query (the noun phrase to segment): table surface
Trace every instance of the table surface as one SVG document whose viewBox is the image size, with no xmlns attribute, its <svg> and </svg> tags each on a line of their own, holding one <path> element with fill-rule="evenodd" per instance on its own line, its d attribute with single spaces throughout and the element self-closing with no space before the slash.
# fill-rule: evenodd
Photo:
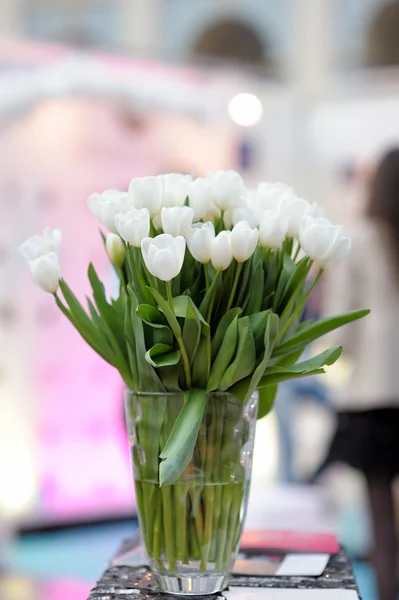
<svg viewBox="0 0 399 600">
<path fill-rule="evenodd" d="M 356 591 L 360 597 L 350 561 L 345 552 L 341 550 L 339 554 L 331 555 L 328 565 L 322 576 L 318 577 L 275 577 L 271 576 L 265 577 L 231 576 L 230 587 L 282 588 L 311 589 L 343 589 Z M 155 589 L 149 570 L 144 568 L 137 568 L 126 566 L 111 566 L 104 573 L 96 586 L 91 592 L 88 600 L 130 600 L 134 598 L 140 600 L 165 600 L 166 596 Z M 127 540 L 118 553 L 127 552 L 133 545 L 135 540 Z M 178 598 L 168 594 L 168 599 Z"/>
</svg>

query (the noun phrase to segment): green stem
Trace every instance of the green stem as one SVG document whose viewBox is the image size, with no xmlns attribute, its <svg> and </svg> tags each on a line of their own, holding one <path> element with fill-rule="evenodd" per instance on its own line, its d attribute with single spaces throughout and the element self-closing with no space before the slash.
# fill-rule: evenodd
<svg viewBox="0 0 399 600">
<path fill-rule="evenodd" d="M 210 289 L 213 288 L 213 292 L 210 300 L 208 309 L 207 314 L 207 321 L 210 325 L 215 298 L 216 287 L 219 279 L 221 275 L 222 271 L 218 270 L 220 271 L 217 271 L 211 285 Z"/>
<path fill-rule="evenodd" d="M 230 309 L 232 307 L 236 291 L 242 268 L 243 264 L 242 262 L 238 262 L 237 265 L 234 279 L 233 284 L 230 295 L 226 310 L 227 313 Z"/>
<path fill-rule="evenodd" d="M 186 384 L 186 389 L 191 389 L 191 379 L 190 364 L 186 349 L 184 343 L 183 338 L 180 336 L 175 338 L 178 343 L 181 354 L 185 374 Z M 174 315 L 173 298 L 172 289 L 172 285 L 171 281 L 166 282 L 167 297 L 168 303 Z"/>
<path fill-rule="evenodd" d="M 294 319 L 302 310 L 305 304 L 319 280 L 325 269 L 320 268 L 317 274 L 312 283 L 309 287 L 301 302 L 298 305 L 292 313 L 286 322 L 285 322 L 280 330 L 279 335 L 277 339 L 277 342 L 281 340 L 289 328 L 292 323 Z"/>
<path fill-rule="evenodd" d="M 216 557 L 216 571 L 222 571 L 225 569 L 224 556 L 228 533 L 228 527 L 230 512 L 233 496 L 231 487 L 235 484 L 226 484 L 223 486 L 222 503 L 220 525 Z"/>
<path fill-rule="evenodd" d="M 154 503 L 155 485 L 151 483 L 142 482 L 143 500 L 145 516 L 145 524 L 146 532 L 147 544 L 146 548 L 149 554 L 152 555 L 153 545 L 154 512 Z"/>
<path fill-rule="evenodd" d="M 176 559 L 183 561 L 185 560 L 187 552 L 187 502 L 188 486 L 181 484 L 177 484 L 173 486 L 174 490 L 176 517 Z"/>
<path fill-rule="evenodd" d="M 204 493 L 205 507 L 205 513 L 204 536 L 203 542 L 204 548 L 204 569 L 206 569 L 212 541 L 213 531 L 214 510 L 215 500 L 215 490 L 213 484 L 213 471 L 214 461 L 221 458 L 215 456 L 216 434 L 216 429 L 217 415 L 216 411 L 219 399 L 215 397 L 215 400 L 209 404 L 212 419 L 208 431 L 207 449 L 205 467 L 205 489 Z"/>
<path fill-rule="evenodd" d="M 204 271 L 206 286 L 206 292 L 209 289 L 210 285 L 209 275 L 208 270 L 208 265 L 206 264 L 204 264 Z"/>
<path fill-rule="evenodd" d="M 301 246 L 298 240 L 298 243 L 295 254 L 294 254 L 293 259 L 294 261 L 298 258 L 301 248 Z"/>
<path fill-rule="evenodd" d="M 243 498 L 243 490 L 244 488 L 242 483 L 238 484 L 234 484 L 233 495 L 228 525 L 228 531 L 226 544 L 224 554 L 224 563 L 227 565 L 238 541 L 236 537 L 237 527 L 240 520 L 241 505 Z"/>
<path fill-rule="evenodd" d="M 172 490 L 171 486 L 163 486 L 161 489 L 163 504 L 164 539 L 165 543 L 165 552 L 169 570 L 176 570 L 176 557 L 174 549 L 173 511 L 172 509 L 171 494 Z"/>
<path fill-rule="evenodd" d="M 152 555 L 155 560 L 159 560 L 160 558 L 161 541 L 162 507 L 162 503 L 161 492 L 159 488 L 156 491 L 155 501 L 154 504 L 155 508 L 154 531 L 153 544 Z"/>
<path fill-rule="evenodd" d="M 222 446 L 224 426 L 225 416 L 225 401 L 223 400 L 216 403 L 216 409 L 215 420 L 216 420 L 214 453 L 213 470 L 213 482 L 221 482 L 222 474 L 221 470 L 222 456 Z M 213 537 L 211 543 L 209 560 L 213 562 L 215 560 L 221 510 L 222 493 L 223 487 L 222 485 L 217 485 L 216 487 L 214 507 L 213 524 Z"/>
<path fill-rule="evenodd" d="M 167 299 L 170 307 L 174 315 L 173 297 L 172 290 L 172 285 L 171 281 L 167 281 L 166 283 Z"/>
</svg>

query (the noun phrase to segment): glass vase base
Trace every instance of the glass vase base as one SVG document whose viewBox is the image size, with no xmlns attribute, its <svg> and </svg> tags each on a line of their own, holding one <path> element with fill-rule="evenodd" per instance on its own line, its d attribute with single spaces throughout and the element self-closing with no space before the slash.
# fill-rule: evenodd
<svg viewBox="0 0 399 600">
<path fill-rule="evenodd" d="M 156 573 L 155 575 L 161 591 L 165 593 L 186 596 L 199 596 L 210 595 L 222 591 L 227 587 L 229 580 L 229 574 L 223 573 L 206 573 L 200 574 L 196 573 L 190 574 L 178 574 Z"/>
</svg>

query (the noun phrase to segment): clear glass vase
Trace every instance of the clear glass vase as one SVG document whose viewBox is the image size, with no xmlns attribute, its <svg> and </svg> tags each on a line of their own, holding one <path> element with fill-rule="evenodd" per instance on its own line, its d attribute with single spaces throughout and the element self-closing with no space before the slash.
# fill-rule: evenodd
<svg viewBox="0 0 399 600">
<path fill-rule="evenodd" d="M 173 485 L 159 486 L 159 456 L 168 438 L 174 423 L 184 403 L 183 393 L 163 394 L 133 393 L 128 392 L 126 396 L 126 415 L 132 456 L 139 523 L 150 566 L 163 592 L 185 595 L 199 595 L 215 593 L 226 587 L 238 551 L 247 505 L 250 482 L 258 399 L 255 393 L 245 405 L 229 393 L 211 393 L 207 395 L 206 407 L 192 459 L 184 472 Z"/>
</svg>

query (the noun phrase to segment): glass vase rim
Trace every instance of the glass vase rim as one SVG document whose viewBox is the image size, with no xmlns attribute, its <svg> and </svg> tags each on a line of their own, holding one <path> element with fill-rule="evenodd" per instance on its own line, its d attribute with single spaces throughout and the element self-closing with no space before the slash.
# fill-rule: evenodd
<svg viewBox="0 0 399 600">
<path fill-rule="evenodd" d="M 144 392 L 133 390 L 126 388 L 125 393 L 126 396 L 149 397 L 166 397 L 164 396 L 170 397 L 181 396 L 188 392 L 198 388 L 192 388 L 192 390 L 183 390 L 171 392 L 164 392 L 160 391 L 156 392 Z M 228 390 L 224 391 L 220 390 L 216 390 L 214 391 L 205 391 L 206 396 L 227 396 L 236 397 L 234 393 Z M 253 390 L 255 391 L 250 395 L 252 396 L 257 394 L 257 390 Z"/>
</svg>

